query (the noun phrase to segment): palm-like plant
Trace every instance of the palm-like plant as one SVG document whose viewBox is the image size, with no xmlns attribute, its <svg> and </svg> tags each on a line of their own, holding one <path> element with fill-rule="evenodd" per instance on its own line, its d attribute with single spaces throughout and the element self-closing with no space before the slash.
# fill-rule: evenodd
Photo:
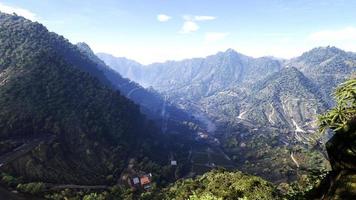
<svg viewBox="0 0 356 200">
<path fill-rule="evenodd" d="M 319 116 L 319 131 L 322 133 L 326 131 L 329 128 L 337 132 L 340 131 L 345 132 L 349 130 L 350 126 L 350 121 L 356 118 L 356 78 L 352 78 L 339 86 L 336 90 L 333 95 L 336 101 L 337 105 L 326 113 Z"/>
</svg>

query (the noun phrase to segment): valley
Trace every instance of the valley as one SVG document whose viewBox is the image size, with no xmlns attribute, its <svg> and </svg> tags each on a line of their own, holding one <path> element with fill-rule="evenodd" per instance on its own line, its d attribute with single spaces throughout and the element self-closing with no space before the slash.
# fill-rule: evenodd
<svg viewBox="0 0 356 200">
<path fill-rule="evenodd" d="M 332 46 L 316 47 L 295 58 L 283 59 L 272 57 L 252 57 L 230 49 L 209 56 L 144 65 L 124 57 L 118 57 L 105 53 L 97 53 L 85 42 L 74 44 L 62 36 L 50 31 L 43 25 L 14 14 L 0 13 L 0 198 L 20 200 L 25 199 L 69 199 L 73 200 L 158 199 L 196 200 L 245 199 L 307 199 L 312 196 L 338 194 L 343 195 L 338 186 L 339 181 L 352 182 L 355 153 L 354 143 L 356 54 Z M 353 182 L 346 193 L 353 194 Z M 200 20 L 192 17 L 191 22 Z"/>
<path fill-rule="evenodd" d="M 297 58 L 289 60 L 280 60 L 273 58 L 252 58 L 241 54 L 231 49 L 205 58 L 199 58 L 141 66 L 137 62 L 131 61 L 125 66 L 125 59 L 101 53 L 97 55 L 112 68 L 116 70 L 125 77 L 133 80 L 147 87 L 152 87 L 166 97 L 174 105 L 192 115 L 197 120 L 208 130 L 209 137 L 216 139 L 223 151 L 229 155 L 239 170 L 258 175 L 276 183 L 296 181 L 300 176 L 308 174 L 308 170 L 320 169 L 331 170 L 323 148 L 314 148 L 315 144 L 326 142 L 330 137 L 320 137 L 317 133 L 316 116 L 330 107 L 333 103 L 330 96 L 325 96 L 325 88 L 329 91 L 355 72 L 356 65 L 350 65 L 356 58 L 355 53 L 345 52 L 334 47 L 323 47 L 314 49 Z M 327 82 L 331 75 L 327 72 L 318 72 L 318 79 L 314 77 L 315 72 L 305 70 L 310 63 L 307 59 L 322 57 L 312 64 L 316 66 L 322 65 L 325 69 L 342 59 L 351 60 L 339 67 L 338 73 L 334 74 L 336 82 Z M 298 152 L 303 162 L 301 166 L 295 158 L 294 152 Z M 277 170 L 271 171 L 266 169 L 262 166 L 269 166 Z M 256 149 L 263 151 L 260 155 L 256 153 Z M 307 171 L 299 171 L 304 167 Z M 321 82 L 326 85 L 319 86 Z M 254 156 L 249 154 L 253 152 Z"/>
</svg>

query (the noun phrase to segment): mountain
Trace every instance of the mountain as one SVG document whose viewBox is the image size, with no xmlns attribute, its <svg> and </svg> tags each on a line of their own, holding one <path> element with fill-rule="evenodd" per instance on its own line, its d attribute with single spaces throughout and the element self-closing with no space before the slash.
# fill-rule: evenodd
<svg viewBox="0 0 356 200">
<path fill-rule="evenodd" d="M 155 120 L 165 133 L 169 127 L 176 126 L 180 123 L 178 122 L 188 121 L 192 121 L 192 120 L 189 114 L 177 108 L 169 102 L 166 98 L 162 97 L 159 93 L 151 88 L 144 88 L 135 82 L 123 77 L 116 71 L 107 66 L 105 63 L 96 56 L 87 44 L 83 43 L 79 43 L 75 46 L 77 46 L 81 52 L 93 61 L 96 65 L 97 69 L 103 73 L 106 78 L 110 81 L 111 85 L 127 98 L 133 101 L 140 106 L 142 112 L 146 114 L 149 118 Z M 179 128 L 184 128 L 182 124 Z"/>
<path fill-rule="evenodd" d="M 139 106 L 122 95 L 93 60 L 82 53 L 80 49 L 61 36 L 50 32 L 41 24 L 32 22 L 16 15 L 9 15 L 0 13 L 0 154 L 0 164 L 3 180 L 9 180 L 12 185 L 22 184 L 30 182 L 43 182 L 51 186 L 59 184 L 108 185 L 116 183 L 130 162 L 131 167 L 149 173 L 156 174 L 160 181 L 168 181 L 173 176 L 164 175 L 160 172 L 163 166 L 168 165 L 167 160 L 170 154 L 185 156 L 188 151 L 185 146 L 190 142 L 183 142 L 184 136 L 178 138 L 165 136 L 155 127 L 154 123 L 141 114 Z M 183 160 L 179 165 L 180 170 L 179 174 L 184 172 L 186 164 Z M 5 179 L 12 176 L 17 178 Z"/>
<path fill-rule="evenodd" d="M 109 66 L 113 67 L 114 70 L 120 73 L 123 77 L 128 78 L 133 81 L 143 83 L 143 79 L 142 66 L 141 64 L 133 60 L 128 59 L 123 57 L 115 57 L 109 54 L 103 53 L 98 53 L 96 54 L 101 60 L 105 60 L 105 63 Z M 145 86 L 147 85 L 142 85 Z"/>
<path fill-rule="evenodd" d="M 44 196 L 51 199 L 98 197 L 97 193 L 85 195 L 91 191 L 106 191 L 99 195 L 110 195 L 110 198 L 126 198 L 137 199 L 149 195 L 140 189 L 136 190 L 129 186 L 132 176 L 146 176 L 153 177 L 152 190 L 156 191 L 179 178 L 191 176 L 191 166 L 196 159 L 204 164 L 213 158 L 217 164 L 221 162 L 232 166 L 226 155 L 210 147 L 205 142 L 199 143 L 192 140 L 192 133 L 201 129 L 189 121 L 184 122 L 194 129 L 167 126 L 179 134 L 164 134 L 156 127 L 154 122 L 148 119 L 140 112 L 140 108 L 134 101 L 144 106 L 143 111 L 152 112 L 149 100 L 162 102 L 159 96 L 122 77 L 107 66 L 93 54 L 86 44 L 73 45 L 61 36 L 50 32 L 41 24 L 32 22 L 16 15 L 0 14 L 0 159 L 0 183 L 22 192 Z M 237 172 L 228 174 L 228 179 L 243 178 L 254 184 L 262 184 L 265 191 L 258 190 L 259 194 L 270 196 L 275 191 L 271 184 L 261 179 Z M 249 187 L 254 190 L 259 188 L 249 184 L 244 186 L 243 196 L 251 195 Z M 129 94 L 134 88 L 141 91 L 142 99 L 135 98 Z M 200 156 L 207 156 L 208 160 L 196 158 Z M 216 165 L 208 165 L 210 170 Z"/>
<path fill-rule="evenodd" d="M 355 73 L 356 61 L 356 54 L 351 52 L 346 52 L 340 49 L 333 47 L 327 46 L 329 47 L 323 47 L 315 48 L 309 51 L 304 53 L 299 57 L 289 60 L 286 65 L 298 68 L 301 72 L 315 83 L 319 88 L 321 93 L 323 94 L 324 100 L 328 103 L 329 107 L 333 105 L 330 95 L 335 87 L 342 82 L 353 73 Z"/>
<path fill-rule="evenodd" d="M 245 172 L 263 177 L 270 181 L 278 183 L 285 182 L 291 182 L 301 176 L 308 175 L 307 171 L 299 172 L 299 168 L 312 170 L 331 169 L 325 157 L 325 149 L 313 147 L 316 143 L 327 140 L 328 136 L 319 137 L 315 132 L 317 128 L 316 117 L 334 104 L 330 95 L 335 87 L 356 71 L 356 60 L 354 54 L 332 47 L 320 47 L 305 53 L 299 57 L 288 60 L 282 60 L 269 57 L 256 58 L 248 57 L 230 49 L 205 58 L 197 58 L 180 61 L 172 61 L 144 66 L 136 66 L 135 70 L 145 75 L 134 81 L 154 88 L 167 97 L 170 102 L 190 113 L 205 126 L 210 134 L 218 140 L 221 148 L 237 165 L 239 169 Z M 109 61 L 103 54 L 98 56 L 113 69 L 120 69 L 124 76 L 134 79 L 138 77 L 126 72 L 123 62 L 114 62 L 115 58 L 111 56 Z M 269 166 L 268 170 L 265 166 Z"/>
<path fill-rule="evenodd" d="M 258 126 L 276 126 L 296 130 L 298 126 L 311 131 L 315 131 L 315 115 L 334 104 L 330 95 L 335 87 L 356 71 L 356 54 L 348 52 L 332 47 L 319 47 L 305 53 L 299 57 L 289 60 L 280 60 L 270 57 L 254 58 L 246 56 L 229 49 L 225 52 L 221 52 L 206 58 L 189 59 L 181 61 L 172 61 L 164 63 L 157 63 L 140 67 L 136 62 L 135 69 L 128 73 L 124 71 L 132 66 L 125 67 L 125 62 L 118 62 L 123 58 L 118 58 L 115 64 L 115 57 L 102 54 L 98 55 L 111 67 L 118 70 L 125 76 L 134 80 L 136 76 L 130 72 L 139 71 L 138 74 L 145 74 L 144 79 L 141 75 L 136 82 L 151 86 L 166 96 L 179 107 L 194 113 L 203 113 L 209 118 L 216 122 L 239 121 L 246 119 Z M 288 99 L 284 99 L 289 95 Z"/>
<path fill-rule="evenodd" d="M 334 103 L 327 93 L 339 83 L 355 72 L 355 54 L 332 47 L 316 48 L 292 60 L 280 60 L 266 57 L 252 58 L 238 53 L 231 49 L 206 58 L 190 59 L 178 62 L 157 63 L 147 66 L 122 58 L 117 59 L 104 54 L 98 55 L 112 65 L 118 65 L 111 68 L 95 55 L 86 43 L 74 45 L 61 36 L 50 32 L 42 25 L 17 16 L 0 13 L 0 182 L 17 190 L 54 199 L 72 198 L 131 199 L 215 199 L 219 198 L 234 199 L 276 199 L 281 198 L 278 190 L 270 183 L 260 178 L 236 171 L 236 168 L 248 173 L 261 176 L 288 189 L 295 190 L 292 181 L 299 180 L 309 191 L 310 170 L 324 171 L 327 166 L 322 150 L 312 146 L 316 114 L 323 112 Z M 352 119 L 343 130 L 338 132 L 328 144 L 327 148 L 333 171 L 319 189 L 329 198 L 335 196 L 342 198 L 354 197 L 355 139 L 354 115 Z M 152 181 L 149 192 L 131 185 L 135 176 L 146 178 L 141 180 Z M 205 130 L 196 125 L 192 116 L 208 126 Z M 193 176 L 221 166 L 230 170 L 214 170 L 201 176 Z M 124 77 L 128 77 L 154 88 L 145 88 Z M 86 195 L 91 189 L 100 192 Z"/>
<path fill-rule="evenodd" d="M 288 67 L 267 77 L 263 80 L 253 85 L 250 96 L 243 100 L 240 107 L 240 112 L 243 113 L 243 119 L 258 123 L 262 125 L 273 126 L 281 128 L 285 128 L 294 127 L 296 132 L 304 133 L 309 132 L 313 133 L 317 127 L 315 122 L 317 113 L 323 112 L 327 107 L 318 88 L 319 87 L 306 77 L 297 69 L 293 67 Z"/>
<path fill-rule="evenodd" d="M 243 83 L 249 83 L 253 80 L 258 80 L 274 72 L 278 71 L 281 67 L 279 61 L 266 58 L 261 58 L 255 59 L 238 53 L 231 49 L 225 52 L 221 52 L 215 55 L 205 58 L 189 59 L 177 62 L 173 61 L 162 63 L 157 63 L 146 66 L 140 66 L 141 72 L 145 76 L 135 80 L 136 76 L 132 76 L 128 73 L 125 73 L 127 68 L 117 66 L 124 63 L 120 62 L 121 58 L 117 58 L 118 62 L 112 62 L 113 58 L 107 59 L 110 56 L 103 56 L 103 54 L 98 54 L 98 56 L 114 69 L 119 69 L 122 75 L 143 84 L 151 86 L 161 92 L 167 93 L 171 96 L 183 97 L 187 99 L 195 100 L 204 97 L 212 95 L 222 90 L 240 85 Z"/>
<path fill-rule="evenodd" d="M 156 93 L 151 92 L 142 87 L 138 84 L 128 79 L 122 77 L 120 74 L 109 67 L 101 60 L 95 55 L 89 46 L 85 43 L 79 43 L 76 45 L 80 50 L 80 51 L 94 62 L 96 63 L 97 69 L 101 71 L 106 77 L 110 82 L 114 88 L 118 90 L 125 96 L 141 106 L 141 109 L 152 117 L 156 114 L 161 112 L 162 107 L 165 101 Z"/>
</svg>

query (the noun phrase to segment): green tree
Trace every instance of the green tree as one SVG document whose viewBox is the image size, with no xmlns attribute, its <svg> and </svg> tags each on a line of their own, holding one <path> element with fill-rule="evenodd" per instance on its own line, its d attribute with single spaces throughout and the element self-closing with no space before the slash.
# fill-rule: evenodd
<svg viewBox="0 0 356 200">
<path fill-rule="evenodd" d="M 352 79 L 347 81 L 339 86 L 336 90 L 333 95 L 336 101 L 337 105 L 326 113 L 319 116 L 319 131 L 322 133 L 326 131 L 329 128 L 337 132 L 338 131 L 347 132 L 350 127 L 350 122 L 356 118 L 356 78 L 352 78 Z"/>
<path fill-rule="evenodd" d="M 206 193 L 202 195 L 200 195 L 200 196 L 195 193 L 189 197 L 189 200 L 222 200 L 222 198 L 219 198 L 215 196 L 210 193 Z"/>
<path fill-rule="evenodd" d="M 103 196 L 105 195 L 95 193 L 91 193 L 89 194 L 84 196 L 83 199 L 84 200 L 104 200 L 107 199 Z"/>
</svg>

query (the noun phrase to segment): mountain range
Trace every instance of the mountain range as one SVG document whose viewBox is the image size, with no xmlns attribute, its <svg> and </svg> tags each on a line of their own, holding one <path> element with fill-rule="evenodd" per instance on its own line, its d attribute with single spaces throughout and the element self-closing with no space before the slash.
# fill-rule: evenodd
<svg viewBox="0 0 356 200">
<path fill-rule="evenodd" d="M 179 61 L 171 61 L 163 63 L 156 63 L 145 66 L 125 58 L 119 58 L 103 53 L 97 53 L 99 57 L 113 69 L 117 70 L 121 75 L 147 87 L 152 87 L 168 97 L 168 99 L 180 108 L 193 112 L 203 113 L 215 121 L 232 121 L 245 120 L 253 123 L 257 126 L 267 126 L 285 128 L 302 132 L 314 132 L 316 127 L 315 120 L 317 115 L 334 104 L 330 95 L 336 86 L 356 72 L 356 54 L 338 49 L 334 47 L 319 47 L 305 53 L 299 57 L 288 60 L 277 59 L 272 57 L 253 58 L 239 53 L 231 49 L 205 58 L 198 58 Z"/>
<path fill-rule="evenodd" d="M 326 138 L 319 138 L 315 131 L 317 127 L 316 116 L 335 105 L 330 95 L 336 86 L 356 73 L 356 54 L 331 47 L 316 48 L 296 58 L 286 60 L 269 57 L 254 58 L 239 53 L 231 49 L 207 57 L 157 63 L 145 66 L 126 58 L 119 58 L 103 53 L 95 54 L 86 43 L 71 44 L 67 39 L 48 30 L 42 25 L 19 16 L 0 13 L 0 196 L 3 192 L 2 186 L 52 199 L 61 199 L 71 197 L 81 199 L 90 191 L 100 192 L 100 198 L 95 193 L 87 194 L 95 199 L 193 199 L 198 195 L 231 198 L 281 199 L 283 187 L 294 191 L 295 180 L 300 185 L 312 182 L 313 175 L 310 171 L 318 171 L 318 179 L 325 170 L 330 170 L 329 163 L 325 157 L 325 151 L 317 145 Z M 329 152 L 332 157 L 333 171 L 339 160 L 346 162 L 332 149 L 344 148 L 343 137 L 339 137 L 329 147 Z M 341 151 L 347 158 L 349 150 Z M 278 189 L 268 181 L 278 184 Z M 352 151 L 354 145 L 346 145 Z M 137 178 L 142 185 L 136 185 Z M 261 176 L 267 180 L 252 175 Z"/>
<path fill-rule="evenodd" d="M 162 95 L 166 96 L 171 103 L 191 114 L 200 122 L 213 137 L 217 138 L 223 150 L 237 165 L 240 170 L 263 177 L 274 182 L 291 182 L 307 172 L 300 172 L 297 168 L 314 169 L 330 169 L 324 148 L 314 146 L 326 142 L 331 136 L 318 134 L 317 116 L 333 106 L 334 102 L 331 94 L 337 85 L 348 79 L 356 70 L 356 60 L 355 53 L 344 51 L 335 47 L 319 47 L 303 54 L 299 57 L 288 60 L 278 59 L 271 57 L 253 58 L 239 53 L 231 49 L 203 58 L 188 59 L 181 61 L 171 61 L 144 66 L 124 58 L 115 58 L 114 56 L 102 53 L 97 54 L 102 60 L 125 77 L 133 80 L 146 87 L 152 87 Z M 265 166 L 274 166 L 269 168 Z"/>
</svg>

